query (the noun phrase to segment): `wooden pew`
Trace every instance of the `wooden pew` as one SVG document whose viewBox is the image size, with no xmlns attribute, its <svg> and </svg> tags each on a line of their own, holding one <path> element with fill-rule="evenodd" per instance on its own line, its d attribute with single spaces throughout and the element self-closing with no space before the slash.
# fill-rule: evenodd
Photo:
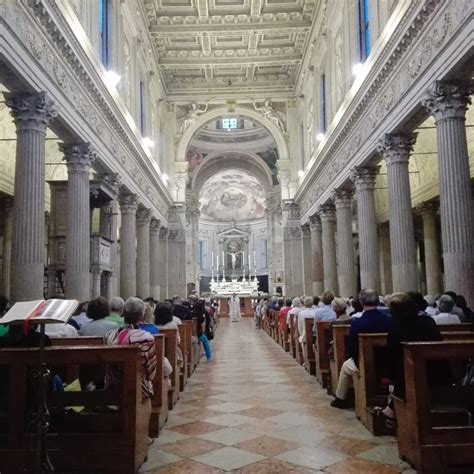
<svg viewBox="0 0 474 474">
<path fill-rule="evenodd" d="M 187 346 L 186 341 L 187 337 L 187 333 L 190 333 L 191 329 L 186 325 L 182 324 L 178 326 L 180 338 L 180 342 L 178 346 L 180 348 L 183 358 L 183 366 L 179 367 L 180 371 L 179 378 L 180 376 L 179 384 L 179 388 L 182 393 L 187 383 L 188 363 L 189 354 L 187 350 Z"/>
<path fill-rule="evenodd" d="M 331 322 L 327 321 L 316 321 L 316 352 L 315 356 L 316 362 L 316 377 L 320 384 L 325 388 L 327 388 L 329 384 L 329 362 L 328 351 L 330 346 L 330 342 L 332 338 L 332 329 Z"/>
<path fill-rule="evenodd" d="M 297 346 L 295 344 L 295 332 L 297 332 L 296 325 L 297 327 L 297 316 L 293 315 L 290 315 L 290 320 L 289 337 L 290 353 L 292 357 L 296 359 Z"/>
<path fill-rule="evenodd" d="M 299 341 L 300 333 L 299 335 L 298 326 L 298 316 L 296 316 L 293 323 L 294 325 L 293 339 L 293 343 L 295 348 L 295 355 L 296 361 L 301 365 L 305 364 L 304 363 L 304 358 L 301 345 Z"/>
<path fill-rule="evenodd" d="M 332 327 L 333 334 L 332 343 L 332 356 L 329 360 L 329 365 L 331 380 L 331 392 L 333 395 L 336 391 L 340 372 L 344 361 L 348 359 L 347 347 L 348 347 L 347 341 L 349 333 L 350 325 L 348 324 L 334 324 Z"/>
<path fill-rule="evenodd" d="M 283 349 L 287 352 L 289 352 L 290 348 L 289 335 L 289 328 L 286 322 L 286 320 L 287 316 L 285 314 L 284 318 L 284 322 L 281 323 L 281 328 L 280 325 L 280 318 L 281 316 L 279 314 L 279 323 L 278 328 L 279 342 Z"/>
<path fill-rule="evenodd" d="M 154 438 L 159 436 L 159 433 L 168 419 L 168 398 L 169 378 L 164 376 L 164 369 L 163 362 L 165 355 L 165 335 L 159 334 L 155 336 L 155 348 L 157 359 L 157 368 L 155 378 L 153 383 L 154 395 L 152 399 L 152 411 L 150 419 L 149 432 L 150 438 Z"/>
<path fill-rule="evenodd" d="M 150 417 L 149 430 L 149 437 L 154 438 L 158 436 L 168 417 L 168 377 L 164 377 L 163 367 L 165 340 L 165 335 L 155 335 L 155 349 L 157 360 L 157 366 L 155 378 L 153 382 L 154 395 L 151 401 L 152 408 Z M 75 346 L 75 347 L 103 345 L 104 341 L 102 337 L 79 337 L 77 338 L 51 338 L 51 345 L 55 347 Z M 79 366 L 72 364 L 67 365 L 65 374 L 67 381 L 71 381 L 82 376 L 82 378 L 94 378 L 103 377 L 103 374 L 97 372 L 98 368 L 83 367 L 79 373 Z"/>
<path fill-rule="evenodd" d="M 44 360 L 48 367 L 62 367 L 64 373 L 68 365 L 83 366 L 95 366 L 112 365 L 119 368 L 124 377 L 120 387 L 89 391 L 67 392 L 48 390 L 47 401 L 50 412 L 49 434 L 47 441 L 50 458 L 57 472 L 77 473 L 94 472 L 127 474 L 136 472 L 147 456 L 148 448 L 148 430 L 149 404 L 143 404 L 141 396 L 141 361 L 138 347 L 77 346 L 73 347 L 47 347 L 44 352 Z M 36 464 L 36 446 L 35 428 L 27 423 L 26 416 L 34 406 L 33 388 L 31 384 L 31 370 L 39 364 L 39 348 L 21 349 L 0 349 L 0 368 L 6 375 L 2 381 L 3 394 L 0 398 L 0 456 L 2 472 L 6 474 L 20 472 L 35 473 L 40 471 Z M 65 407 L 72 406 L 88 407 L 80 413 L 65 412 Z M 108 406 L 118 406 L 118 410 L 104 409 Z"/>
<path fill-rule="evenodd" d="M 359 366 L 360 376 L 354 378 L 356 416 L 364 425 L 370 431 L 375 435 L 383 435 L 388 433 L 385 427 L 377 425 L 377 420 L 374 409 L 375 406 L 385 406 L 387 400 L 388 390 L 388 384 L 382 384 L 381 380 L 388 377 L 389 371 L 387 364 L 386 348 L 387 346 L 387 333 L 374 333 L 370 334 L 359 334 Z M 455 341 L 464 339 L 474 340 L 474 333 L 466 331 L 445 331 L 441 332 L 443 340 Z"/>
<path fill-rule="evenodd" d="M 454 340 L 453 341 L 408 343 L 404 343 L 405 379 L 406 395 L 404 400 L 394 397 L 395 409 L 397 414 L 398 426 L 397 440 L 400 457 L 414 466 L 417 472 L 439 474 L 447 472 L 472 472 L 474 468 L 474 424 L 468 423 L 469 417 L 465 417 L 465 422 L 440 423 L 436 412 L 444 406 L 448 408 L 454 404 L 457 408 L 462 407 L 467 414 L 474 411 L 474 386 L 463 386 L 458 382 L 455 386 L 433 387 L 428 386 L 427 362 L 442 359 L 451 361 L 462 362 L 474 359 L 474 340 Z"/>
<path fill-rule="evenodd" d="M 314 319 L 305 319 L 305 338 L 304 351 L 305 367 L 308 372 L 312 375 L 316 376 L 316 359 L 315 354 L 313 348 L 313 329 Z"/>
<path fill-rule="evenodd" d="M 193 330 L 193 325 L 194 325 L 193 321 L 188 321 L 186 320 L 181 322 L 186 327 L 185 338 L 185 347 L 188 354 L 187 367 L 187 378 L 191 377 L 194 371 L 195 363 L 195 352 L 193 346 L 192 340 Z"/>
<path fill-rule="evenodd" d="M 164 329 L 160 328 L 160 334 L 165 335 L 165 355 L 168 359 L 173 369 L 173 372 L 170 377 L 170 386 L 168 392 L 168 409 L 172 410 L 179 398 L 179 388 L 180 368 L 177 359 L 177 337 L 178 329 Z"/>
</svg>

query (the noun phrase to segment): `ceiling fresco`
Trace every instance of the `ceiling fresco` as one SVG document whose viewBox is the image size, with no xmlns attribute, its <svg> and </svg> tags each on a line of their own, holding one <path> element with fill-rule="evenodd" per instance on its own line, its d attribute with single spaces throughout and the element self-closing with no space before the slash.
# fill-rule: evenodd
<svg viewBox="0 0 474 474">
<path fill-rule="evenodd" d="M 265 215 L 265 192 L 262 186 L 256 178 L 240 170 L 230 170 L 220 172 L 216 174 L 206 182 L 201 191 L 199 200 L 200 202 L 201 217 L 205 219 L 219 222 L 244 221 L 263 218 Z"/>
</svg>

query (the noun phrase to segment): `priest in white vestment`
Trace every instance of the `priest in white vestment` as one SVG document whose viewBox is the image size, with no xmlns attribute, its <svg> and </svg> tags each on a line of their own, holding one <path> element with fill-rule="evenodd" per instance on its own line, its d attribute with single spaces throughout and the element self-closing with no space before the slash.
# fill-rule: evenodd
<svg viewBox="0 0 474 474">
<path fill-rule="evenodd" d="M 231 298 L 230 298 L 228 303 L 229 309 L 229 317 L 231 322 L 237 322 L 239 321 L 241 317 L 240 306 L 240 301 L 238 296 L 234 293 Z"/>
</svg>

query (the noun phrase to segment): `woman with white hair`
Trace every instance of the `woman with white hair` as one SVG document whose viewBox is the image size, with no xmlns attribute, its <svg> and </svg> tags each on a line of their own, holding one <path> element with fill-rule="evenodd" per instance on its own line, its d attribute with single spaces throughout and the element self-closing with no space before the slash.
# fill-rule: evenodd
<svg viewBox="0 0 474 474">
<path fill-rule="evenodd" d="M 299 297 L 295 297 L 292 301 L 292 307 L 287 314 L 287 318 L 286 321 L 288 326 L 290 326 L 290 318 L 293 314 L 297 319 L 297 317 L 299 313 L 302 309 L 301 304 L 301 300 Z"/>
<path fill-rule="evenodd" d="M 455 305 L 455 302 L 451 296 L 445 294 L 440 297 L 438 301 L 438 309 L 439 313 L 431 317 L 435 320 L 437 325 L 450 324 L 462 324 L 459 316 L 453 313 L 453 309 Z"/>
<path fill-rule="evenodd" d="M 436 301 L 434 296 L 430 295 L 425 295 L 424 298 L 428 306 L 425 309 L 425 313 L 429 315 L 429 316 L 433 316 L 437 314 Z"/>
</svg>

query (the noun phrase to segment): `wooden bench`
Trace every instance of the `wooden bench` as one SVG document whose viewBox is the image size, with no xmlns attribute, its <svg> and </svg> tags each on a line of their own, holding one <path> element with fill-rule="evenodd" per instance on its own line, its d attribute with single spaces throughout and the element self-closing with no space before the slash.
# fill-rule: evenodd
<svg viewBox="0 0 474 474">
<path fill-rule="evenodd" d="M 187 378 L 191 377 L 194 371 L 195 363 L 195 351 L 193 347 L 192 339 L 193 331 L 193 325 L 194 325 L 193 321 L 185 320 L 181 324 L 186 328 L 185 337 L 185 343 L 184 341 L 186 351 L 188 355 L 187 366 Z"/>
<path fill-rule="evenodd" d="M 297 327 L 297 316 L 296 316 L 292 314 L 289 319 L 290 323 L 289 332 L 289 339 L 290 353 L 292 357 L 296 359 L 297 346 L 295 344 L 295 332 L 297 332 L 296 325 Z"/>
<path fill-rule="evenodd" d="M 316 376 L 316 359 L 315 354 L 313 348 L 313 331 L 314 319 L 305 319 L 305 339 L 304 350 L 305 368 L 311 375 Z"/>
<path fill-rule="evenodd" d="M 157 361 L 157 366 L 155 378 L 153 382 L 154 395 L 151 401 L 152 408 L 149 426 L 149 435 L 152 439 L 158 437 L 160 431 L 164 425 L 168 417 L 168 377 L 164 376 L 163 363 L 165 355 L 165 335 L 155 335 L 155 349 Z M 100 337 L 78 337 L 76 338 L 51 338 L 51 345 L 54 347 L 70 347 L 95 346 L 104 344 L 104 339 Z M 99 377 L 103 377 L 103 373 L 98 372 L 99 368 L 82 367 L 80 374 L 78 365 L 69 364 L 66 369 L 66 377 L 69 382 L 81 376 L 86 379 L 88 378 L 97 380 Z"/>
<path fill-rule="evenodd" d="M 297 315 L 294 319 L 293 323 L 294 327 L 293 334 L 293 342 L 295 350 L 295 358 L 299 365 L 303 365 L 304 363 L 304 358 L 302 350 L 302 346 L 300 342 L 299 341 L 300 333 L 299 335 L 298 324 L 298 317 Z"/>
<path fill-rule="evenodd" d="M 375 406 L 384 407 L 387 401 L 388 391 L 388 383 L 380 383 L 384 378 L 388 379 L 389 373 L 389 369 L 387 364 L 388 360 L 386 352 L 387 346 L 387 333 L 374 333 L 370 334 L 359 334 L 359 367 L 360 377 L 354 377 L 356 415 L 366 428 L 375 435 L 382 435 L 387 434 L 387 430 L 382 426 L 378 426 L 374 408 Z M 445 331 L 441 332 L 443 340 L 449 340 L 474 339 L 474 333 L 467 331 Z"/>
<path fill-rule="evenodd" d="M 289 329 L 287 322 L 286 323 L 287 315 L 281 316 L 281 314 L 279 314 L 278 318 L 279 322 L 278 331 L 278 340 L 281 346 L 286 352 L 290 352 L 289 330 Z M 284 317 L 284 321 L 280 321 L 280 320 L 283 316 Z"/>
<path fill-rule="evenodd" d="M 49 347 L 44 350 L 44 360 L 49 368 L 59 368 L 65 374 L 68 365 L 81 366 L 100 366 L 109 365 L 119 368 L 123 378 L 120 387 L 88 391 L 83 386 L 80 392 L 47 391 L 47 402 L 50 413 L 49 433 L 47 442 L 50 458 L 57 472 L 78 473 L 94 472 L 127 474 L 136 472 L 147 456 L 149 411 L 141 398 L 141 362 L 138 346 L 108 347 L 102 346 Z M 39 366 L 39 349 L 0 349 L 0 368 L 4 374 L 0 394 L 0 456 L 2 473 L 7 474 L 21 472 L 35 473 L 40 471 L 37 466 L 35 446 L 37 442 L 35 427 L 29 424 L 27 414 L 35 409 L 34 390 L 31 384 L 31 371 Z M 77 414 L 64 408 L 70 406 L 87 408 Z M 105 408 L 115 406 L 118 410 Z"/>
<path fill-rule="evenodd" d="M 315 355 L 316 363 L 316 377 L 320 384 L 325 388 L 327 388 L 329 384 L 329 359 L 328 352 L 332 338 L 332 329 L 331 322 L 327 321 L 316 321 L 316 351 Z"/>
<path fill-rule="evenodd" d="M 179 378 L 179 388 L 182 393 L 187 383 L 188 373 L 188 361 L 189 355 L 186 341 L 189 333 L 189 337 L 190 339 L 191 329 L 188 325 L 181 324 L 178 325 L 178 329 L 180 337 L 180 342 L 178 346 L 181 351 L 183 359 L 183 366 L 179 367 L 180 371 Z"/>
<path fill-rule="evenodd" d="M 463 363 L 474 358 L 474 340 L 453 340 L 455 341 L 404 343 L 405 379 L 406 395 L 404 400 L 394 397 L 395 409 L 397 414 L 398 426 L 397 440 L 400 457 L 414 466 L 420 473 L 470 472 L 474 471 L 474 427 L 472 420 L 474 409 L 474 386 L 462 386 L 459 381 L 453 386 L 436 387 L 428 386 L 427 363 L 441 359 Z M 454 404 L 457 408 L 462 407 L 467 415 L 463 422 L 458 419 L 456 423 L 439 422 L 438 412 L 443 406 L 448 409 Z"/>
<path fill-rule="evenodd" d="M 170 386 L 168 392 L 168 409 L 172 410 L 179 398 L 180 370 L 177 358 L 177 339 L 178 329 L 166 329 L 160 328 L 160 334 L 165 335 L 165 355 L 168 359 L 173 369 L 173 372 L 170 377 Z"/>
<path fill-rule="evenodd" d="M 334 324 L 332 327 L 333 334 L 332 343 L 332 357 L 329 358 L 329 364 L 331 383 L 331 393 L 335 394 L 337 388 L 339 375 L 343 364 L 348 358 L 347 347 L 348 349 L 348 338 L 350 326 L 349 324 Z"/>
</svg>

